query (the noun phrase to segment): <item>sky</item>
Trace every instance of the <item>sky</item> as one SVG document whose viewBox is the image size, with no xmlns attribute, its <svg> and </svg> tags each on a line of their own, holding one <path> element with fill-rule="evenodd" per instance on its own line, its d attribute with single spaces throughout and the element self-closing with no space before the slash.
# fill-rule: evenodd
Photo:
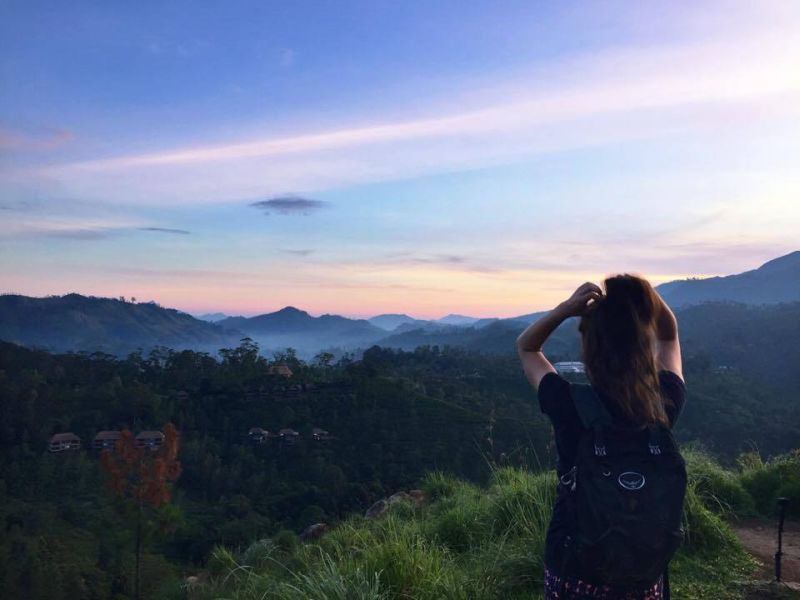
<svg viewBox="0 0 800 600">
<path fill-rule="evenodd" d="M 660 281 L 742 272 L 800 247 L 800 1 L 535 2 L 521 1 L 106 2 L 2 1 L 0 5 L 0 292 L 40 296 L 73 292 L 157 302 L 192 313 L 260 314 L 291 305 L 311 312 L 363 317 L 392 311 L 430 319 L 450 313 L 505 317 L 553 307 L 582 282 L 629 271 Z"/>
</svg>

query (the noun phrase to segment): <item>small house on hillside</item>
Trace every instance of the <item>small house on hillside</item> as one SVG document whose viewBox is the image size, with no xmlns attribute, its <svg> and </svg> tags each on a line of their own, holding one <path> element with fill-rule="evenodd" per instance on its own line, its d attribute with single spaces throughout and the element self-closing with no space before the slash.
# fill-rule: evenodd
<svg viewBox="0 0 800 600">
<path fill-rule="evenodd" d="M 316 441 L 327 441 L 333 438 L 332 437 L 329 432 L 323 429 L 316 427 L 314 427 L 312 431 L 312 438 Z"/>
<path fill-rule="evenodd" d="M 278 433 L 278 435 L 282 441 L 286 443 L 291 444 L 295 443 L 299 438 L 299 432 L 290 428 L 282 428 Z"/>
<path fill-rule="evenodd" d="M 293 373 L 288 365 L 282 364 L 272 365 L 268 368 L 268 373 L 272 375 L 279 375 L 288 378 L 292 377 Z"/>
<path fill-rule="evenodd" d="M 59 452 L 71 450 L 79 450 L 81 447 L 81 441 L 78 436 L 71 432 L 55 434 L 50 438 L 48 448 L 49 452 Z"/>
<path fill-rule="evenodd" d="M 163 443 L 165 437 L 163 433 L 159 431 L 142 431 L 135 437 L 135 446 L 138 448 L 148 448 L 154 450 L 160 447 Z"/>
<path fill-rule="evenodd" d="M 101 431 L 97 433 L 92 442 L 92 450 L 114 449 L 116 442 L 121 438 L 121 431 L 113 430 L 109 430 L 107 431 Z"/>
<path fill-rule="evenodd" d="M 252 442 L 257 443 L 263 443 L 268 440 L 270 436 L 269 431 L 263 429 L 259 427 L 252 427 L 248 432 L 248 437 Z"/>
</svg>

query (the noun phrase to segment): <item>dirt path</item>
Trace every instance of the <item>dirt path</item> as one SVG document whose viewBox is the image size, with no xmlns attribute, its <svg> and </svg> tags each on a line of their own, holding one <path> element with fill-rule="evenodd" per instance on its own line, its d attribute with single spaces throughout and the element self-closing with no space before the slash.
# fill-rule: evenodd
<svg viewBox="0 0 800 600">
<path fill-rule="evenodd" d="M 758 521 L 740 521 L 731 524 L 734 531 L 745 548 L 754 556 L 764 563 L 763 571 L 758 576 L 765 580 L 774 580 L 774 556 L 777 549 L 777 523 Z M 800 585 L 800 522 L 785 522 L 783 541 L 782 580 L 786 582 L 793 582 Z"/>
</svg>

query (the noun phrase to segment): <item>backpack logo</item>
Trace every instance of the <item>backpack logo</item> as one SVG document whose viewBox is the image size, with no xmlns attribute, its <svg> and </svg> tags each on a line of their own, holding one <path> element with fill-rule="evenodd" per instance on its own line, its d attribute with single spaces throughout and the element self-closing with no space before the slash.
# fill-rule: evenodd
<svg viewBox="0 0 800 600">
<path fill-rule="evenodd" d="M 644 487 L 646 480 L 644 475 L 636 472 L 628 471 L 619 475 L 618 480 L 619 485 L 624 489 L 634 491 L 642 489 Z"/>
</svg>

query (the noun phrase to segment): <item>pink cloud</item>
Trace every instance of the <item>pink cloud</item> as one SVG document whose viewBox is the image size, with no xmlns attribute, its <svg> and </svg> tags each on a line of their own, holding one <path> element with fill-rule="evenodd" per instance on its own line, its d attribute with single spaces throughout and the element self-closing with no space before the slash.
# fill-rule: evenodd
<svg viewBox="0 0 800 600">
<path fill-rule="evenodd" d="M 7 128 L 0 128 L 0 149 L 4 150 L 19 151 L 31 151 L 52 150 L 62 146 L 71 142 L 75 137 L 74 133 L 70 130 L 65 128 L 45 128 L 40 130 L 30 131 L 14 131 Z"/>
</svg>

